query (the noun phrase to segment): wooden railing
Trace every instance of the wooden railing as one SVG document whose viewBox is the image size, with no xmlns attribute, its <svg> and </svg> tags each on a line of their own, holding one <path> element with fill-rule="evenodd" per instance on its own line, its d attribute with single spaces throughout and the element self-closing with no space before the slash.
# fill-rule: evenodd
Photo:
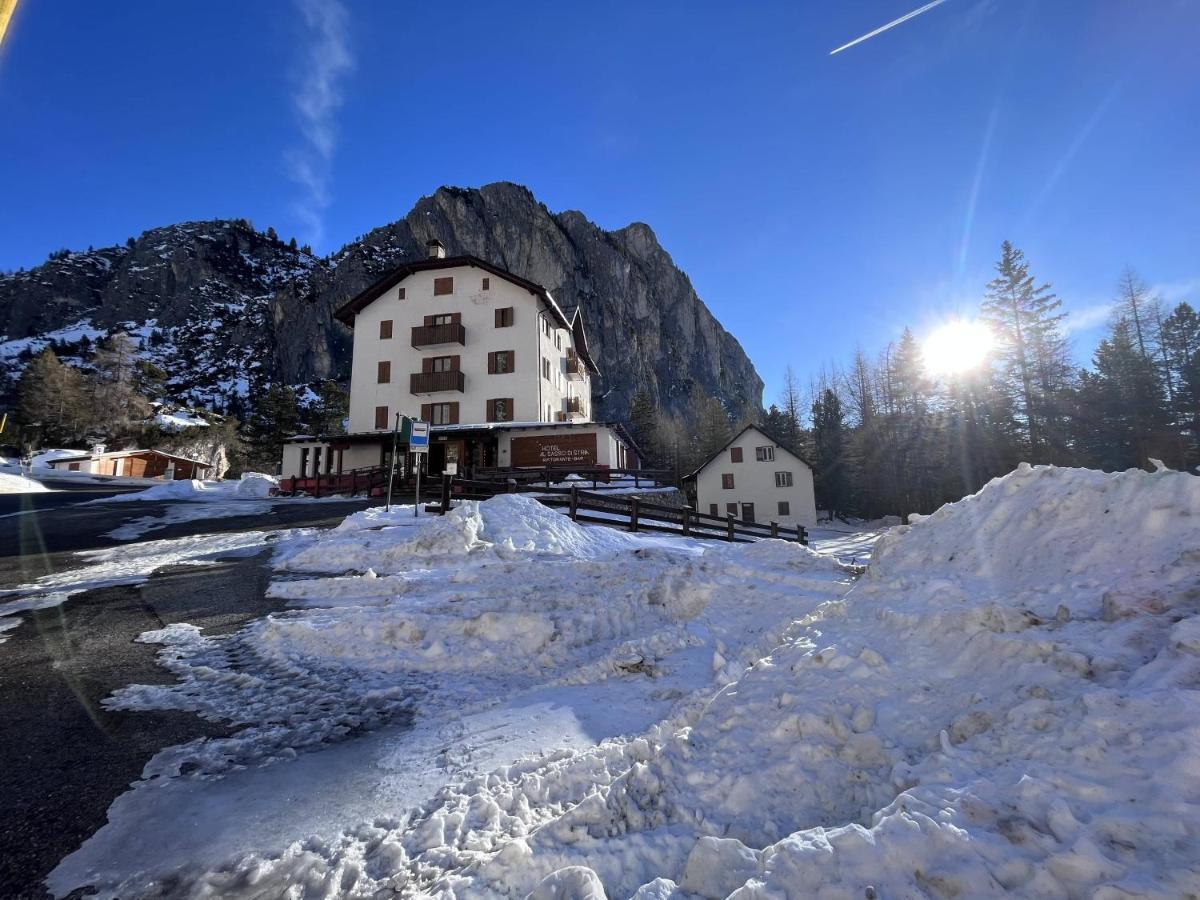
<svg viewBox="0 0 1200 900">
<path fill-rule="evenodd" d="M 575 521 L 621 528 L 634 532 L 644 531 L 664 533 L 687 537 L 735 542 L 750 542 L 770 538 L 808 544 L 808 536 L 804 525 L 788 526 L 775 522 L 761 523 L 737 519 L 731 515 L 723 517 L 700 513 L 692 509 L 648 502 L 640 498 L 581 490 L 577 487 L 559 488 L 529 484 L 521 485 L 511 482 L 504 486 L 494 481 L 449 479 L 448 493 L 444 488 L 443 497 L 483 500 L 504 492 L 536 493 L 539 501 L 549 507 L 563 510 Z M 445 506 L 438 506 L 438 511 L 445 512 Z"/>
<path fill-rule="evenodd" d="M 447 324 L 413 326 L 411 336 L 411 344 L 414 348 L 451 343 L 465 344 L 465 327 L 460 323 L 449 323 Z"/>
<path fill-rule="evenodd" d="M 288 495 L 305 494 L 315 497 L 330 496 L 338 494 L 347 494 L 352 497 L 360 494 L 370 497 L 385 496 L 389 469 L 381 467 L 371 467 L 352 470 L 347 473 L 332 473 L 282 478 L 279 484 L 279 493 Z M 398 474 L 394 487 L 398 487 L 403 482 Z"/>
<path fill-rule="evenodd" d="M 565 368 L 566 376 L 570 379 L 582 379 L 586 373 L 585 366 L 582 360 L 577 356 L 568 354 L 565 363 Z"/>
<path fill-rule="evenodd" d="M 465 374 L 460 370 L 452 371 L 412 373 L 410 377 L 410 393 L 415 394 L 424 394 L 445 391 L 465 392 Z"/>
<path fill-rule="evenodd" d="M 568 476 L 575 475 L 581 482 L 580 487 L 591 486 L 593 490 L 610 483 L 619 476 L 628 476 L 619 480 L 617 486 L 627 487 L 631 478 L 635 488 L 674 485 L 674 472 L 666 470 L 609 468 L 601 466 L 587 466 L 557 468 L 475 468 L 473 480 L 503 484 L 511 482 L 521 485 L 534 484 L 543 484 L 547 486 L 569 480 Z"/>
</svg>

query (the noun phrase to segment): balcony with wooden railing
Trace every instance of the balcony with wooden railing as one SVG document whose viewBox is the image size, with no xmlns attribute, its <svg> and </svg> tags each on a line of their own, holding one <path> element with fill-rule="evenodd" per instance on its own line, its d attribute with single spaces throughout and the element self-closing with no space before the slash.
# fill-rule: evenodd
<svg viewBox="0 0 1200 900">
<path fill-rule="evenodd" d="M 582 359 L 572 352 L 569 352 L 565 361 L 565 370 L 567 378 L 573 380 L 582 380 L 586 375 L 586 369 Z"/>
<path fill-rule="evenodd" d="M 415 348 L 420 348 L 438 345 L 456 343 L 465 346 L 465 327 L 460 323 L 415 326 L 412 329 L 411 345 Z"/>
<path fill-rule="evenodd" d="M 465 392 L 465 374 L 460 370 L 450 370 L 452 371 L 412 373 L 410 377 L 410 393 L 417 395 L 454 391 Z"/>
<path fill-rule="evenodd" d="M 585 413 L 582 397 L 569 397 L 564 400 L 564 410 L 568 418 L 576 418 L 583 417 Z"/>
</svg>

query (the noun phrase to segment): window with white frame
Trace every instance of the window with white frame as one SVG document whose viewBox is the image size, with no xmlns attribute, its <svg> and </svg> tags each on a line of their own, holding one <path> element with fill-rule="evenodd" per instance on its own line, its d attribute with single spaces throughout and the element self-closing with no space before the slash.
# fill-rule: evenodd
<svg viewBox="0 0 1200 900">
<path fill-rule="evenodd" d="M 761 446 L 755 448 L 756 460 L 761 462 L 766 461 L 773 461 L 775 457 L 773 446 Z"/>
<path fill-rule="evenodd" d="M 789 487 L 793 487 L 793 473 L 789 471 L 781 471 L 775 473 L 775 478 L 776 486 L 780 488 Z"/>
</svg>

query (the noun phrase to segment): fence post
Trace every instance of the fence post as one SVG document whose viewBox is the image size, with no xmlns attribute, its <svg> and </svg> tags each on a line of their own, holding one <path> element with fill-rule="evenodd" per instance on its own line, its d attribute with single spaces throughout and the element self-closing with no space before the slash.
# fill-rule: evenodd
<svg viewBox="0 0 1200 900">
<path fill-rule="evenodd" d="M 772 538 L 779 538 L 779 526 L 777 522 L 773 521 L 770 524 Z"/>
<path fill-rule="evenodd" d="M 441 504 L 440 515 L 445 515 L 448 510 L 450 505 L 451 489 L 453 476 L 443 473 L 441 491 Z"/>
<path fill-rule="evenodd" d="M 635 484 L 635 488 L 640 488 L 640 477 L 636 469 L 634 472 Z"/>
<path fill-rule="evenodd" d="M 690 508 L 685 505 L 682 509 L 682 532 L 684 536 L 688 536 L 690 533 Z"/>
<path fill-rule="evenodd" d="M 639 524 L 639 502 L 637 498 L 630 498 L 630 530 L 637 533 Z"/>
<path fill-rule="evenodd" d="M 733 513 L 727 513 L 727 540 L 733 543 L 735 532 L 735 521 Z"/>
<path fill-rule="evenodd" d="M 573 520 L 577 519 L 578 505 L 578 488 L 573 484 L 570 489 L 569 510 L 569 517 Z"/>
<path fill-rule="evenodd" d="M 545 485 L 548 489 L 550 487 L 551 481 L 550 482 L 551 476 L 550 471 L 548 468 L 544 470 Z"/>
<path fill-rule="evenodd" d="M 320 498 L 321 478 L 321 474 L 318 467 L 315 478 L 314 498 Z"/>
<path fill-rule="evenodd" d="M 800 543 L 806 546 L 808 545 L 808 539 L 806 529 L 803 525 L 797 525 L 797 536 Z"/>
</svg>

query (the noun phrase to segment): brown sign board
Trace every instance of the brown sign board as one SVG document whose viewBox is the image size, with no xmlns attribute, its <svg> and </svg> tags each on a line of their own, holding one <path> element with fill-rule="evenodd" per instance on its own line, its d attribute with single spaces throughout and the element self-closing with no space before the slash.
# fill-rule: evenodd
<svg viewBox="0 0 1200 900">
<path fill-rule="evenodd" d="M 597 436 L 595 432 L 587 433 L 569 433 L 558 435 L 515 437 L 511 438 L 511 466 L 516 467 L 531 467 L 540 468 L 574 466 L 597 466 Z"/>
</svg>

